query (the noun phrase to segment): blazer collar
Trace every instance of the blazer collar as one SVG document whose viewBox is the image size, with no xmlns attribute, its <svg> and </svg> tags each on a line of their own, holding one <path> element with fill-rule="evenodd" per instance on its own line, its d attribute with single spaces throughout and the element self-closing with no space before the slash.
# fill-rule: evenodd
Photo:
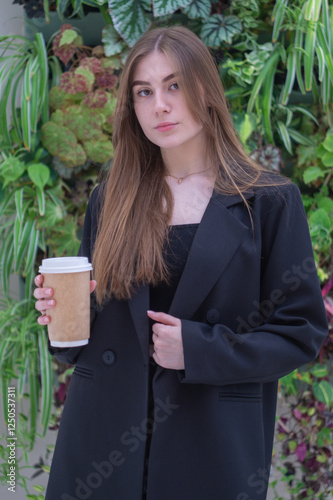
<svg viewBox="0 0 333 500">
<path fill-rule="evenodd" d="M 188 257 L 186 265 L 179 283 L 170 308 L 169 314 L 182 319 L 190 319 L 208 294 L 229 263 L 235 253 L 249 232 L 249 228 L 232 214 L 228 208 L 243 201 L 240 195 L 224 195 L 214 191 L 206 209 L 193 241 Z M 149 320 L 147 313 L 149 306 L 149 285 L 139 287 L 128 302 L 131 314 L 146 362 L 148 362 Z M 244 199 L 250 199 L 253 195 L 252 190 L 244 193 Z"/>
</svg>

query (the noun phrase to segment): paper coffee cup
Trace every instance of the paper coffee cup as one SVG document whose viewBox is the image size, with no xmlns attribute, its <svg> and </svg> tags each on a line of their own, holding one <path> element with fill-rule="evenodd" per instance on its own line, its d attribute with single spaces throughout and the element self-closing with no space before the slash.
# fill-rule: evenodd
<svg viewBox="0 0 333 500">
<path fill-rule="evenodd" d="M 50 287 L 54 292 L 52 297 L 57 304 L 52 308 L 47 310 L 47 315 L 52 319 L 48 325 L 48 332 L 51 346 L 58 347 L 68 347 L 81 346 L 87 344 L 90 336 L 90 272 L 93 268 L 86 257 L 61 257 L 57 258 L 51 258 L 42 260 L 42 265 L 38 268 L 43 277 L 43 288 Z"/>
</svg>

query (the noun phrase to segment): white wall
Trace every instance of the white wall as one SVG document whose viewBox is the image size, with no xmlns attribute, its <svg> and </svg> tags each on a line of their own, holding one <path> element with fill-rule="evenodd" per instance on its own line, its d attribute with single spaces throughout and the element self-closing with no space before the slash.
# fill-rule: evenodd
<svg viewBox="0 0 333 500">
<path fill-rule="evenodd" d="M 0 0 L 0 35 L 3 36 L 13 34 L 25 36 L 24 35 L 23 7 L 16 4 L 12 4 L 12 0 Z"/>
</svg>

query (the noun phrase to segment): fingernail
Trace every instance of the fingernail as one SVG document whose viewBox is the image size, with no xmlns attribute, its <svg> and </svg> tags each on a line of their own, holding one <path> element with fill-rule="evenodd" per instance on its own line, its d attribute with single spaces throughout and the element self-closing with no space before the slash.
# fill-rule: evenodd
<svg viewBox="0 0 333 500">
<path fill-rule="evenodd" d="M 45 292 L 46 295 L 51 295 L 52 294 L 52 290 L 50 289 L 46 289 Z"/>
<path fill-rule="evenodd" d="M 150 314 L 155 314 L 155 311 L 149 310 L 147 310 L 147 314 L 152 313 Z"/>
<path fill-rule="evenodd" d="M 54 300 L 51 300 L 47 301 L 47 304 L 51 306 L 54 305 Z"/>
</svg>

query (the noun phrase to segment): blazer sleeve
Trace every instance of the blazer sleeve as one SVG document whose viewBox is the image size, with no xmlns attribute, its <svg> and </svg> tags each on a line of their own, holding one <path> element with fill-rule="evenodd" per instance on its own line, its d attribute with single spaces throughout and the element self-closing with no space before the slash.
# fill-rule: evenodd
<svg viewBox="0 0 333 500">
<path fill-rule="evenodd" d="M 316 270 L 306 216 L 299 190 L 294 184 L 289 184 L 278 200 L 264 194 L 265 201 L 260 200 L 260 229 L 262 236 L 261 305 L 275 302 L 270 313 L 260 325 L 254 328 L 248 327 L 248 318 L 243 318 L 243 328 L 234 331 L 222 324 L 211 325 L 189 320 L 182 320 L 182 330 L 185 364 L 185 370 L 178 372 L 182 383 L 198 383 L 222 385 L 238 383 L 265 382 L 276 380 L 315 358 L 328 332 L 327 320 Z M 250 287 L 251 283 L 244 283 L 244 287 Z"/>
<path fill-rule="evenodd" d="M 92 192 L 86 211 L 83 230 L 80 247 L 78 252 L 78 256 L 88 257 L 89 262 L 91 262 L 92 258 L 93 247 L 95 239 L 97 227 L 96 217 L 98 217 L 99 201 L 100 190 L 99 186 Z M 49 342 L 49 352 L 53 355 L 60 361 L 69 364 L 75 364 L 80 353 L 84 346 L 79 347 L 61 348 L 52 347 Z M 98 309 L 94 293 L 92 293 L 90 299 L 91 306 L 90 309 L 90 328 L 91 328 L 96 317 Z"/>
</svg>

